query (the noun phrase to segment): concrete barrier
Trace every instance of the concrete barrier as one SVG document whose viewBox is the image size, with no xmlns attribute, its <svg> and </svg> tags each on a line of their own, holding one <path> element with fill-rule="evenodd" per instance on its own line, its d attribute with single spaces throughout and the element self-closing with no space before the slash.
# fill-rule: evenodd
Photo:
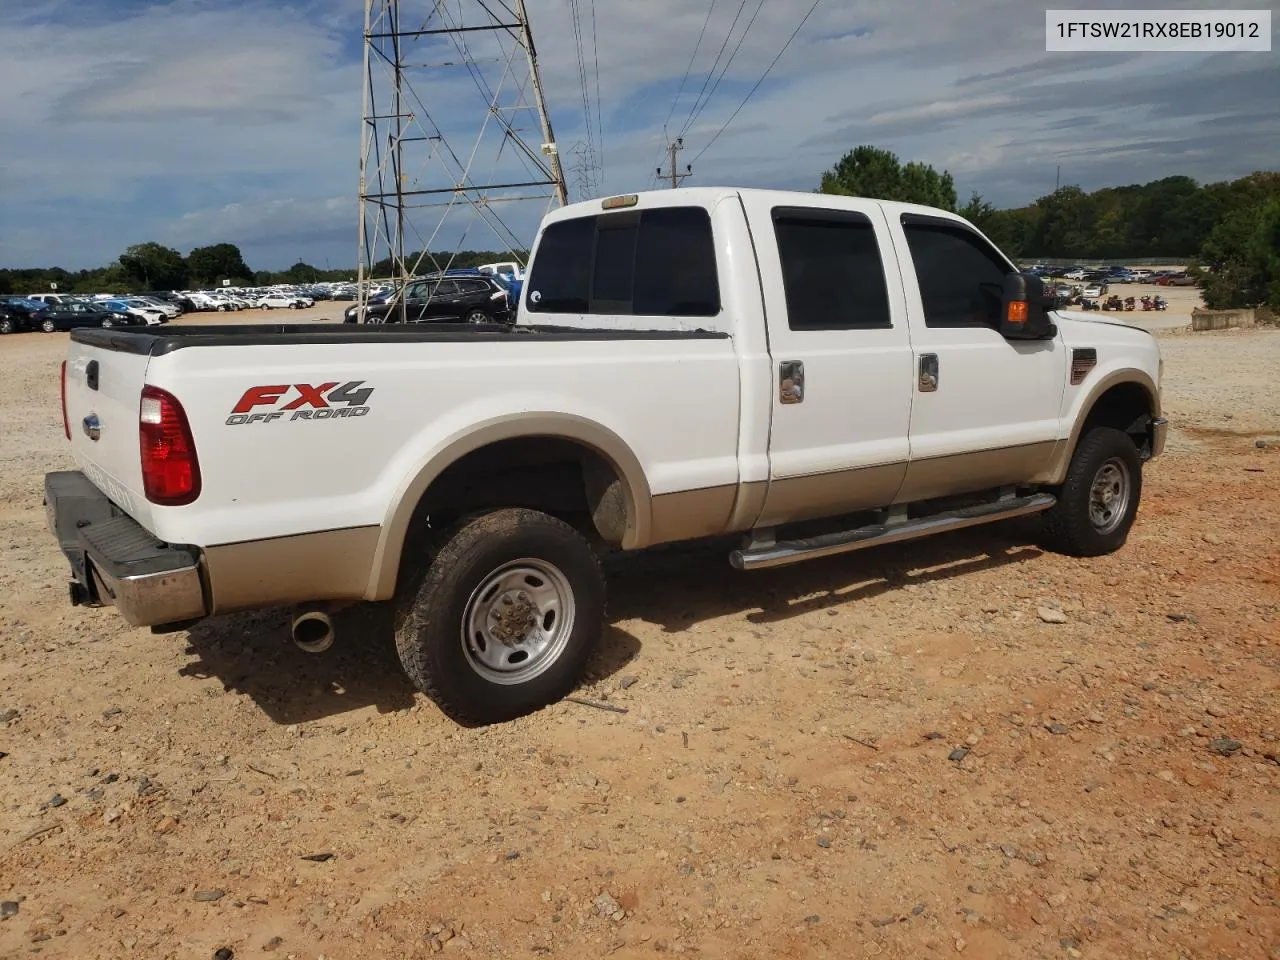
<svg viewBox="0 0 1280 960">
<path fill-rule="evenodd" d="M 1196 308 L 1191 312 L 1192 330 L 1197 331 L 1207 331 L 1233 329 L 1247 329 L 1262 325 L 1273 324 L 1275 320 L 1269 309 L 1265 307 L 1227 310 L 1209 310 Z"/>
</svg>

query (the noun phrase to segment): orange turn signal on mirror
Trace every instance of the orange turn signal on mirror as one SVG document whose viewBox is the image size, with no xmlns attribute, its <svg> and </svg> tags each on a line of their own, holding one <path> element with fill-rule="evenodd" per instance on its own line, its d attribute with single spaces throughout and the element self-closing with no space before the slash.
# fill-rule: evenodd
<svg viewBox="0 0 1280 960">
<path fill-rule="evenodd" d="M 1008 304 L 1007 319 L 1010 324 L 1022 324 L 1027 322 L 1028 318 L 1028 303 L 1025 301 L 1013 301 Z"/>
</svg>

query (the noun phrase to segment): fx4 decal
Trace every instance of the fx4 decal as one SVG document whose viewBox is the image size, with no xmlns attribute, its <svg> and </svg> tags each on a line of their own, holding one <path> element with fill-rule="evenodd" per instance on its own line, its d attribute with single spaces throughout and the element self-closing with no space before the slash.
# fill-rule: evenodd
<svg viewBox="0 0 1280 960">
<path fill-rule="evenodd" d="M 367 403 L 374 392 L 373 388 L 363 386 L 364 381 L 356 381 L 340 384 L 336 381 L 317 384 L 287 384 L 254 386 L 245 391 L 226 420 L 226 425 L 236 425 L 273 422 L 287 417 L 287 421 L 336 419 L 366 416 L 371 411 Z M 254 411 L 261 407 L 273 408 L 268 411 Z"/>
</svg>

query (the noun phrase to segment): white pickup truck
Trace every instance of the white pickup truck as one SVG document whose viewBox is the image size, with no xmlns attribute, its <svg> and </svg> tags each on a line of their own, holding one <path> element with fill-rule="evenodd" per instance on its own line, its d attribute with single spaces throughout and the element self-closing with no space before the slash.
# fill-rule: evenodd
<svg viewBox="0 0 1280 960">
<path fill-rule="evenodd" d="M 729 562 L 750 571 L 1040 512 L 1047 546 L 1075 556 L 1100 555 L 1122 547 L 1139 508 L 1143 464 L 1164 449 L 1158 344 L 1147 332 L 1110 319 L 1055 312 L 1038 279 L 1024 275 L 974 227 L 948 212 L 900 203 L 799 193 L 699 187 L 568 205 L 548 215 L 537 234 L 517 326 L 269 325 L 74 331 L 62 375 L 65 430 L 78 470 L 50 473 L 44 484 L 49 523 L 72 567 L 71 603 L 115 606 L 127 622 L 165 633 L 228 612 L 295 604 L 293 639 L 314 652 L 334 642 L 333 611 L 361 601 L 393 603 L 400 660 L 414 683 L 460 724 L 499 723 L 559 699 L 573 689 L 603 626 L 605 593 L 598 552 L 741 534 Z"/>
</svg>

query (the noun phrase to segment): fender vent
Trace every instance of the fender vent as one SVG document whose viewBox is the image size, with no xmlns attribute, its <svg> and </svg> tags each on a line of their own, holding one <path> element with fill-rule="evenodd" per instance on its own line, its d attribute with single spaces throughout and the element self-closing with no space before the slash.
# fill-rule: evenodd
<svg viewBox="0 0 1280 960">
<path fill-rule="evenodd" d="M 1080 385 L 1097 364 L 1097 352 L 1095 348 L 1077 348 L 1072 351 L 1072 357 L 1070 381 L 1072 385 Z"/>
</svg>

